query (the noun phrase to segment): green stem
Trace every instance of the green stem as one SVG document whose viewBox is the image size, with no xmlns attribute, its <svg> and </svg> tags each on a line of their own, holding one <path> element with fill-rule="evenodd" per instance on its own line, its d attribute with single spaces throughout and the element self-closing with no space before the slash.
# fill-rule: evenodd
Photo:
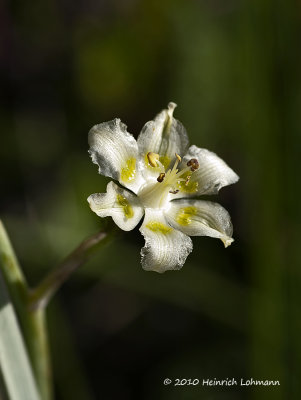
<svg viewBox="0 0 301 400">
<path fill-rule="evenodd" d="M 52 400 L 52 388 L 50 368 L 50 361 L 48 347 L 47 335 L 44 310 L 39 310 L 33 311 L 29 310 L 29 289 L 4 226 L 0 219 L 0 266 L 14 305 L 22 330 L 27 349 L 31 362 L 33 370 L 42 400 Z"/>
<path fill-rule="evenodd" d="M 46 400 L 51 400 L 53 397 L 51 363 L 48 340 L 48 339 L 45 309 L 38 309 L 34 311 L 28 311 L 27 317 L 26 332 L 28 349 L 32 363 L 33 370 L 35 375 L 41 396 L 41 399 Z"/>
<path fill-rule="evenodd" d="M 61 286 L 69 277 L 75 271 L 95 253 L 98 249 L 104 245 L 111 239 L 112 235 L 115 231 L 115 226 L 111 225 L 108 229 L 97 233 L 84 240 L 82 243 L 53 270 L 44 279 L 38 286 L 30 291 L 29 300 L 29 306 L 31 310 L 42 309 L 46 308 L 46 307 L 53 296 Z"/>
<path fill-rule="evenodd" d="M 23 313 L 25 303 L 27 298 L 28 288 L 26 280 L 20 267 L 16 256 L 4 226 L 0 219 L 0 266 L 3 273 L 4 278 L 9 289 L 11 297 L 17 312 L 19 315 Z"/>
<path fill-rule="evenodd" d="M 42 400 L 50 400 L 53 398 L 51 368 L 47 334 L 45 309 L 50 300 L 60 287 L 70 276 L 73 272 L 77 269 L 94 254 L 97 250 L 111 239 L 115 230 L 115 225 L 112 224 L 103 231 L 97 233 L 86 239 L 57 267 L 34 289 L 29 288 L 18 262 L 13 249 L 1 220 L 0 221 L 0 266 L 11 295 L 19 320 L 27 347 L 33 370 L 39 389 Z"/>
</svg>

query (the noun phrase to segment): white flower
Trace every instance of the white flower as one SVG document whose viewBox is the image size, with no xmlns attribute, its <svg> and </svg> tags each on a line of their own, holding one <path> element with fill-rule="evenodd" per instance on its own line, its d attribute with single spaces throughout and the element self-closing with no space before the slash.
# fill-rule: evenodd
<svg viewBox="0 0 301 400">
<path fill-rule="evenodd" d="M 161 272 L 178 269 L 182 267 L 193 246 L 189 236 L 209 236 L 221 239 L 226 247 L 232 243 L 232 226 L 229 214 L 223 207 L 216 203 L 193 199 L 197 196 L 215 194 L 224 186 L 235 183 L 239 178 L 216 154 L 189 144 L 186 131 L 182 124 L 172 116 L 177 104 L 169 103 L 168 108 L 157 115 L 154 120 L 146 123 L 137 140 L 127 131 L 127 127 L 118 119 L 96 125 L 89 132 L 90 154 L 93 162 L 99 166 L 99 173 L 112 178 L 126 188 L 122 188 L 112 181 L 107 186 L 107 194 L 90 194 L 88 201 L 92 210 L 100 217 L 111 216 L 116 224 L 122 229 L 128 231 L 134 229 L 144 215 L 144 220 L 140 229 L 145 239 L 145 245 L 141 251 L 143 269 Z"/>
</svg>

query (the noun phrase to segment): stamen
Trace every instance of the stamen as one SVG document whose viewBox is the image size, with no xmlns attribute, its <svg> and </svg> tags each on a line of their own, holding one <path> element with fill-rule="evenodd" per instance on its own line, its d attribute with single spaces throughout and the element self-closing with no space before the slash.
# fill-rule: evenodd
<svg viewBox="0 0 301 400">
<path fill-rule="evenodd" d="M 175 155 L 178 160 L 178 162 L 181 162 L 182 158 L 181 160 L 180 154 L 179 156 L 176 152 Z"/>
<path fill-rule="evenodd" d="M 182 171 L 177 172 L 177 178 L 178 178 L 190 171 L 191 171 L 191 168 L 190 167 L 186 167 L 181 170 Z"/>
<path fill-rule="evenodd" d="M 187 163 L 187 166 L 189 166 L 191 171 L 193 172 L 199 168 L 199 163 L 197 159 L 193 158 L 194 159 L 190 159 Z"/>
<path fill-rule="evenodd" d="M 162 164 L 162 169 L 160 168 L 158 172 L 157 182 L 142 189 L 142 190 L 139 194 L 140 199 L 146 207 L 159 208 L 164 207 L 169 200 L 168 194 L 176 194 L 180 191 L 188 193 L 194 193 L 198 183 L 190 180 L 193 172 L 200 166 L 196 159 L 189 160 L 184 168 L 179 171 L 177 168 L 182 159 L 176 152 L 175 157 L 174 165 L 165 172 Z M 150 165 L 158 167 L 160 166 L 159 155 L 151 152 L 150 151 L 147 155 Z"/>
<path fill-rule="evenodd" d="M 158 163 L 157 162 L 159 159 L 159 154 L 154 153 L 152 152 L 148 152 L 147 155 L 148 160 L 149 164 L 153 167 L 157 167 Z"/>
<path fill-rule="evenodd" d="M 179 163 L 179 161 L 180 163 L 182 159 L 181 158 L 176 152 L 175 154 L 176 160 L 173 166 L 172 170 L 169 170 L 167 171 L 168 175 L 169 173 L 171 174 L 175 172 L 176 173 L 179 171 L 176 169 Z"/>
<path fill-rule="evenodd" d="M 159 177 L 157 179 L 158 182 L 163 182 L 163 181 L 165 177 L 165 173 L 160 173 Z"/>
</svg>

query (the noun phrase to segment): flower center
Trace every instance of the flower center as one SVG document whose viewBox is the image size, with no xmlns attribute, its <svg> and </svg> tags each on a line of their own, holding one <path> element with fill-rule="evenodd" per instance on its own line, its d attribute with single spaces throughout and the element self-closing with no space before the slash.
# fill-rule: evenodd
<svg viewBox="0 0 301 400">
<path fill-rule="evenodd" d="M 193 172 L 198 169 L 199 165 L 198 161 L 195 159 L 188 160 L 187 166 L 179 171 L 177 167 L 182 158 L 176 153 L 176 160 L 172 169 L 169 169 L 166 173 L 164 167 L 159 160 L 159 155 L 152 153 L 148 153 L 148 157 L 151 165 L 155 168 L 160 167 L 162 171 L 157 178 L 157 182 L 142 188 L 138 195 L 145 208 L 164 208 L 170 199 L 170 194 L 177 194 L 181 188 L 189 184 Z"/>
</svg>

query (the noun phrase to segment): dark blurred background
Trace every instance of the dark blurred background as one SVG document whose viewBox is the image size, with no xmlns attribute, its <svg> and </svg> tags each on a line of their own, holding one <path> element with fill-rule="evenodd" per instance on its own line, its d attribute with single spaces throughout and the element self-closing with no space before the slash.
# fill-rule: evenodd
<svg viewBox="0 0 301 400">
<path fill-rule="evenodd" d="M 48 315 L 56 394 L 58 400 L 122 399 L 126 400 L 213 399 L 300 399 L 301 357 L 300 326 L 300 219 L 298 166 L 300 158 L 301 61 L 300 52 L 301 5 L 298 1 L 246 0 L 153 1 L 123 0 L 104 1 L 34 0 L 29 2 L 3 1 L 0 7 L 0 52 L 2 105 L 0 110 L 1 214 L 29 282 L 34 285 L 84 238 L 100 230 L 102 221 L 90 211 L 85 199 L 92 193 L 104 191 L 108 179 L 101 177 L 88 156 L 87 133 L 93 124 L 119 117 L 136 137 L 143 125 L 172 100 L 178 104 L 175 115 L 186 127 L 192 143 L 216 152 L 240 175 L 240 183 L 223 189 L 213 201 L 221 203 L 232 215 L 235 242 L 225 251 L 221 242 L 210 238 L 193 238 L 194 250 L 181 271 L 161 274 L 142 271 L 139 252 L 144 242 L 138 230 L 121 235 L 79 270 L 62 289 L 50 306 Z M 279 387 L 243 387 L 163 386 L 164 378 L 234 379 L 251 378 L 263 380 L 280 380 Z"/>
</svg>

